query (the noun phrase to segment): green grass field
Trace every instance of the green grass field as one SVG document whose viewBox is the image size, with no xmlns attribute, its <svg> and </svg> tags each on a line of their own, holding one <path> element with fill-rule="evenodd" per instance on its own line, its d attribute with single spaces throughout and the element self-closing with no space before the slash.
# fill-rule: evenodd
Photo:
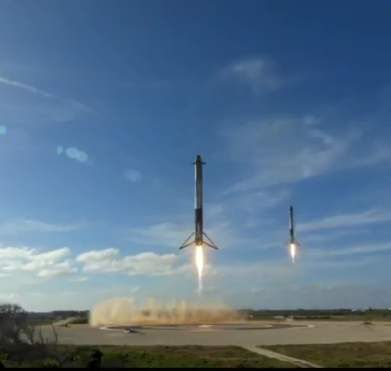
<svg viewBox="0 0 391 371">
<path fill-rule="evenodd" d="M 377 368 L 386 368 L 391 367 L 391 342 L 382 342 L 368 343 L 359 342 L 355 343 L 328 344 L 306 345 L 261 346 L 264 348 L 286 355 L 304 360 L 326 367 L 337 368 L 366 368 L 370 367 Z"/>
<path fill-rule="evenodd" d="M 101 367 L 106 368 L 118 367 L 155 368 L 166 367 L 179 368 L 189 368 L 193 367 L 198 368 L 296 368 L 292 364 L 261 356 L 238 347 L 220 347 L 186 346 L 182 347 L 162 346 L 126 346 L 120 347 L 104 346 L 98 348 L 103 354 Z M 64 346 L 59 350 L 63 353 L 65 350 L 72 353 L 73 362 L 64 366 L 85 366 L 91 358 L 91 354 L 99 347 L 84 346 L 72 347 Z M 55 361 L 51 360 L 42 360 L 31 364 L 24 364 L 25 367 L 37 367 L 41 368 L 58 367 Z M 5 366 L 11 367 L 16 365 L 9 363 L 3 357 Z"/>
<path fill-rule="evenodd" d="M 30 319 L 29 322 L 29 324 L 36 326 L 40 326 L 49 325 L 53 323 L 53 320 L 49 319 Z"/>
<path fill-rule="evenodd" d="M 168 367 L 178 368 L 181 367 L 188 368 L 192 367 L 203 368 L 288 368 L 293 366 L 289 363 L 287 363 L 261 356 L 238 347 L 220 347 L 186 346 L 182 347 L 162 346 L 141 346 L 137 347 L 100 347 L 100 350 L 105 354 L 103 364 L 104 367 L 124 366 L 129 362 L 135 367 L 143 368 Z"/>
</svg>

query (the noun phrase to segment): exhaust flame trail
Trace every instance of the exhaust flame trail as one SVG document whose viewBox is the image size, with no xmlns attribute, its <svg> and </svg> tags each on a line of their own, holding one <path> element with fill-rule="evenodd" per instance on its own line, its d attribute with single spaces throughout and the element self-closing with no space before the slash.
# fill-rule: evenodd
<svg viewBox="0 0 391 371">
<path fill-rule="evenodd" d="M 198 289 L 200 295 L 202 292 L 203 287 L 202 283 L 202 279 L 204 264 L 203 250 L 203 246 L 201 245 L 197 245 L 196 248 L 196 265 L 198 272 L 198 284 L 199 286 Z"/>
<path fill-rule="evenodd" d="M 290 253 L 292 260 L 293 265 L 295 263 L 296 249 L 296 245 L 292 243 L 291 245 L 290 243 Z"/>
</svg>

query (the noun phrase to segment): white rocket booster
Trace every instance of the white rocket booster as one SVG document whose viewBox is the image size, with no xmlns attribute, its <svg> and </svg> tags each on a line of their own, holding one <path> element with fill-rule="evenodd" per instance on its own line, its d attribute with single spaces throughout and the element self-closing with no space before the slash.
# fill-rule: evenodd
<svg viewBox="0 0 391 371">
<path fill-rule="evenodd" d="M 179 249 L 183 249 L 184 248 L 192 245 L 201 246 L 205 245 L 215 249 L 218 249 L 214 242 L 211 240 L 203 230 L 203 165 L 205 165 L 200 155 L 198 155 L 194 163 L 195 167 L 195 230 L 187 239 L 182 245 Z M 190 240 L 194 237 L 194 240 Z"/>
</svg>

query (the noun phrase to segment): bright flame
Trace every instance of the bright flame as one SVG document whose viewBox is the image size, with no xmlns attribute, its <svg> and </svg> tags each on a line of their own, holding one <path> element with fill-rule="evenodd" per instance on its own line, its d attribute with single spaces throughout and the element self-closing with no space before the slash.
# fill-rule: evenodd
<svg viewBox="0 0 391 371">
<path fill-rule="evenodd" d="M 292 260 L 293 264 L 295 262 L 296 250 L 296 245 L 293 243 L 291 243 L 290 246 L 290 253 Z"/>
<path fill-rule="evenodd" d="M 196 248 L 196 265 L 198 272 L 199 289 L 198 287 L 199 293 L 203 292 L 202 291 L 202 278 L 204 265 L 203 246 L 201 245 L 197 245 Z"/>
</svg>

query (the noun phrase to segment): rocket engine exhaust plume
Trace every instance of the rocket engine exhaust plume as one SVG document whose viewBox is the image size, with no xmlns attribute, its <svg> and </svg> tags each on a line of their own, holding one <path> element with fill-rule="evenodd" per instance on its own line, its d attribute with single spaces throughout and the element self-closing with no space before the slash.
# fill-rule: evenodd
<svg viewBox="0 0 391 371">
<path fill-rule="evenodd" d="M 203 276 L 204 261 L 203 250 L 203 246 L 201 245 L 197 245 L 196 248 L 196 254 L 195 259 L 196 265 L 198 272 L 198 293 L 201 295 L 203 288 L 203 280 L 202 282 Z"/>
<path fill-rule="evenodd" d="M 292 260 L 293 265 L 295 263 L 296 251 L 296 245 L 293 243 L 291 243 L 290 246 L 290 253 Z"/>
<path fill-rule="evenodd" d="M 185 301 L 180 301 L 174 300 L 165 304 L 155 299 L 151 298 L 141 305 L 136 304 L 136 301 L 132 298 L 115 298 L 106 301 L 96 306 L 91 310 L 89 320 L 90 326 L 131 325 L 186 324 L 212 324 L 245 321 L 244 315 L 237 311 L 230 308 L 223 304 L 192 304 Z"/>
</svg>

